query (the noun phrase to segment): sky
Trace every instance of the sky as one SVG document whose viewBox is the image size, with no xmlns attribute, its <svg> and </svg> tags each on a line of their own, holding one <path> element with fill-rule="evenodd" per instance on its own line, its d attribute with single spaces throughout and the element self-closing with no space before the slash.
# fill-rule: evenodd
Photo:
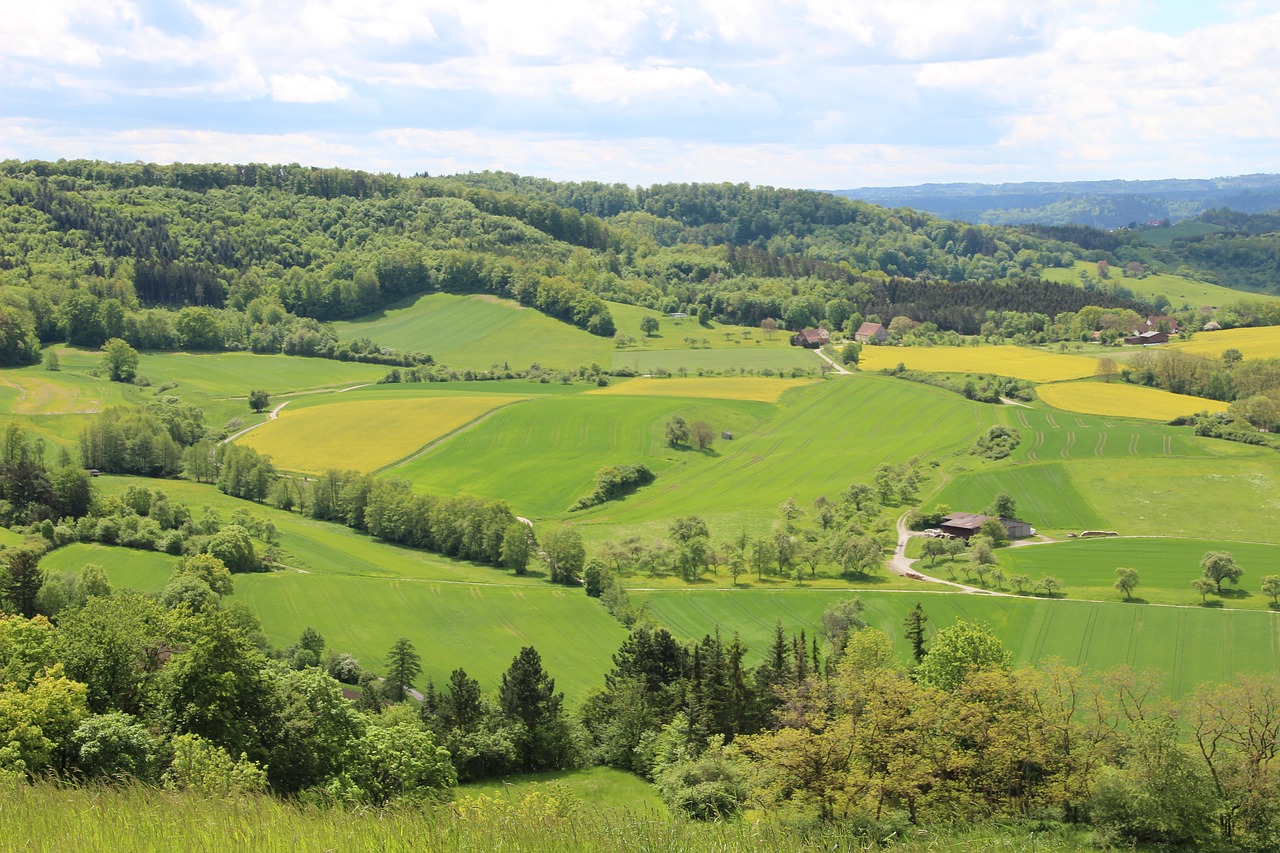
<svg viewBox="0 0 1280 853">
<path fill-rule="evenodd" d="M 1280 171 L 1280 0 L 677 0 L 93 0 L 37 0 L 0 15 L 0 158 L 183 162 L 278 162 L 430 175 L 494 169 L 561 180 L 595 180 L 640 185 L 678 181 L 723 181 L 830 189 L 932 182 L 1186 178 Z"/>
</svg>

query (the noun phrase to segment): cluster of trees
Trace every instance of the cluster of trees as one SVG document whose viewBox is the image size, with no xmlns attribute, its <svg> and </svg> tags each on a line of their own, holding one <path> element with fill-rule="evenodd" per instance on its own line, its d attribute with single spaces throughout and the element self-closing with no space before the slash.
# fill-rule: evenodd
<svg viewBox="0 0 1280 853">
<path fill-rule="evenodd" d="M 653 482 L 656 476 L 644 463 L 635 465 L 607 466 L 597 472 L 595 490 L 590 494 L 579 498 L 570 508 L 570 512 L 586 509 L 613 500 L 618 500 Z"/>
<path fill-rule="evenodd" d="M 112 406 L 88 421 L 81 431 L 79 449 L 82 467 L 106 472 L 161 477 L 175 476 L 184 470 L 184 464 L 192 458 L 187 449 L 200 444 L 210 447 L 202 409 L 194 405 L 180 403 L 176 397 L 163 396 L 136 406 Z"/>
<path fill-rule="evenodd" d="M 990 374 L 961 378 L 923 371 L 909 370 L 900 362 L 895 368 L 884 368 L 881 372 L 911 381 L 943 388 L 963 396 L 967 399 L 990 404 L 999 404 L 1003 398 L 1028 401 L 1033 399 L 1034 382 Z"/>
<path fill-rule="evenodd" d="M 0 439 L 0 522 L 6 525 L 24 525 L 52 519 L 77 518 L 88 512 L 93 499 L 88 474 L 81 468 L 72 464 L 69 454 L 64 450 L 55 455 L 55 463 L 50 466 L 45 441 L 37 436 L 31 436 L 19 425 L 10 422 Z"/>
<path fill-rule="evenodd" d="M 1245 359 L 1238 349 L 1228 348 L 1217 359 L 1174 350 L 1146 349 L 1136 354 L 1119 368 L 1118 375 L 1123 381 L 1165 389 L 1175 393 L 1206 397 L 1231 403 L 1230 412 L 1233 420 L 1244 422 L 1256 429 L 1272 431 L 1280 427 L 1280 359 Z"/>
<path fill-rule="evenodd" d="M 673 448 L 692 447 L 702 451 L 710 450 L 715 440 L 716 434 L 714 428 L 707 422 L 700 420 L 696 420 L 690 423 L 681 415 L 674 415 L 668 422 L 665 429 L 665 436 L 668 446 Z"/>
<path fill-rule="evenodd" d="M 735 583 L 747 572 L 801 581 L 815 577 L 823 566 L 835 567 L 841 577 L 865 576 L 883 567 L 885 549 L 892 540 L 891 521 L 882 510 L 914 501 L 924 478 L 915 460 L 898 466 L 878 465 L 872 483 L 853 483 L 834 502 L 821 495 L 807 511 L 791 498 L 779 505 L 770 528 L 752 534 L 744 529 L 716 543 L 705 521 L 696 515 L 677 519 L 670 524 L 667 536 L 648 542 L 637 536 L 603 542 L 594 555 L 606 577 L 626 577 L 641 573 L 654 577 L 676 574 L 693 583 L 707 572 L 727 572 Z"/>
</svg>

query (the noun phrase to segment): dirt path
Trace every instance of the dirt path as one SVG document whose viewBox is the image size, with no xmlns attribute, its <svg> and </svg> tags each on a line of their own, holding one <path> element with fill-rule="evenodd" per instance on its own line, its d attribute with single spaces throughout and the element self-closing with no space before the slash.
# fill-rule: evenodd
<svg viewBox="0 0 1280 853">
<path fill-rule="evenodd" d="M 1017 406 L 1024 408 L 1032 408 L 1032 407 L 1024 403 L 1005 397 L 1000 397 L 1000 402 L 1005 405 Z"/>
<path fill-rule="evenodd" d="M 271 420 L 277 419 L 281 410 L 292 401 L 285 401 L 277 406 L 269 412 L 267 416 L 268 420 L 250 426 L 236 432 L 220 441 L 219 444 L 227 444 L 264 425 Z"/>
<path fill-rule="evenodd" d="M 842 365 L 833 360 L 820 349 L 814 350 L 814 352 L 834 368 L 834 372 L 839 375 L 853 375 L 853 372 L 848 370 Z"/>
<path fill-rule="evenodd" d="M 901 576 L 908 576 L 909 571 L 923 581 L 949 586 L 966 593 L 984 595 L 1015 597 L 1010 594 L 993 591 L 927 575 L 912 567 L 919 561 L 905 557 L 905 551 L 912 534 L 906 525 L 906 513 L 896 521 L 897 539 L 894 554 L 888 564 L 890 571 Z"/>
</svg>

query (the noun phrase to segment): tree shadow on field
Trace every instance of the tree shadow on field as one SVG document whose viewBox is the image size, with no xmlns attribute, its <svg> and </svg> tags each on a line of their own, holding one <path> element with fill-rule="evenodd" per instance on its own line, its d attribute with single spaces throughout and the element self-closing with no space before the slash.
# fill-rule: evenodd
<svg viewBox="0 0 1280 853">
<path fill-rule="evenodd" d="M 1280 602 L 1273 601 L 1268 604 L 1268 608 L 1276 611 L 1280 611 Z"/>
<path fill-rule="evenodd" d="M 1239 600 L 1251 597 L 1251 594 L 1248 590 L 1236 588 L 1223 588 L 1217 595 L 1224 599 Z"/>
<path fill-rule="evenodd" d="M 1126 599 L 1121 599 L 1122 603 L 1129 604 L 1148 604 L 1149 602 L 1147 599 L 1139 597 L 1133 597 Z"/>
<path fill-rule="evenodd" d="M 1224 608 L 1224 602 L 1220 600 L 1204 600 L 1200 606 L 1207 608 Z"/>
</svg>

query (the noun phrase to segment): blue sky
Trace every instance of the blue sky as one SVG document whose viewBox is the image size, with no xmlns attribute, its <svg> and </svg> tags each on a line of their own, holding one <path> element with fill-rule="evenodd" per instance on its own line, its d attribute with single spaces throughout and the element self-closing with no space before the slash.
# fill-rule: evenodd
<svg viewBox="0 0 1280 853">
<path fill-rule="evenodd" d="M 595 0 L 439 2 L 428 0 L 38 0 L 0 23 L 0 157 L 176 161 L 263 161 L 346 166 L 403 173 L 501 169 L 546 177 L 626 182 L 730 181 L 827 188 L 943 182 L 1196 177 L 1280 171 L 1280 61 L 1280 2 L 1173 2 L 1169 0 Z"/>
</svg>

